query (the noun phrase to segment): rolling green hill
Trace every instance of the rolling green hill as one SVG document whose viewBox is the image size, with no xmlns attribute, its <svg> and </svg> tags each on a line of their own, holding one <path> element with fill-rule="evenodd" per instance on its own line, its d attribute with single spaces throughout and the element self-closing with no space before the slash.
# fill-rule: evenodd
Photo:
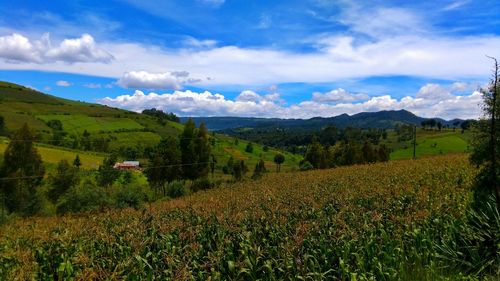
<svg viewBox="0 0 500 281">
<path fill-rule="evenodd" d="M 38 141 L 46 143 L 52 143 L 53 131 L 47 124 L 50 120 L 59 120 L 66 134 L 81 136 L 85 130 L 94 138 L 104 138 L 109 140 L 108 151 L 118 150 L 127 147 L 144 147 L 156 145 L 163 136 L 176 136 L 183 130 L 183 124 L 168 121 L 159 122 L 153 117 L 147 115 L 101 105 L 68 100 L 45 94 L 29 88 L 6 82 L 0 82 L 0 115 L 4 117 L 7 133 L 16 130 L 26 123 L 37 133 Z M 270 170 L 274 170 L 273 158 L 279 151 L 272 149 L 265 151 L 262 145 L 254 144 L 254 149 L 252 153 L 245 152 L 247 141 L 240 141 L 237 145 L 235 139 L 218 134 L 214 134 L 215 141 L 212 150 L 218 161 L 217 165 L 220 169 L 225 165 L 230 157 L 245 161 L 251 173 L 258 160 L 262 157 L 266 163 L 266 167 Z M 84 157 L 85 152 L 53 146 L 39 146 L 38 147 L 44 161 L 50 165 L 62 159 L 73 160 L 77 153 L 87 159 L 81 159 L 88 168 L 98 166 L 105 154 L 89 154 Z M 289 171 L 297 168 L 301 157 L 290 153 L 284 153 L 285 159 L 282 170 Z M 4 151 L 7 143 L 1 143 L 0 148 L 0 154 Z M 70 145 L 72 141 L 65 141 Z"/>
<path fill-rule="evenodd" d="M 471 132 L 468 130 L 463 133 L 459 130 L 454 131 L 452 130 L 441 130 L 443 131 L 418 129 L 417 134 L 416 156 L 419 157 L 453 153 L 461 153 L 469 151 L 469 146 L 468 142 L 471 137 Z M 392 143 L 393 152 L 389 155 L 391 160 L 402 159 L 409 159 L 413 157 L 413 141 L 407 141 L 402 143 Z"/>
</svg>

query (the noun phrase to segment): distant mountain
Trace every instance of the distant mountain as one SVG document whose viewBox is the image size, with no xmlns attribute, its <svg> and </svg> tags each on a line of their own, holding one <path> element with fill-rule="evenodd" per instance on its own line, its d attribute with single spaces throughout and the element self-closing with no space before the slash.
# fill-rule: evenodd
<svg viewBox="0 0 500 281">
<path fill-rule="evenodd" d="M 316 117 L 308 119 L 291 119 L 269 118 L 230 117 L 192 117 L 193 121 L 197 124 L 204 122 L 209 130 L 216 131 L 223 131 L 228 129 L 243 128 L 269 128 L 273 127 L 288 128 L 297 128 L 313 130 L 320 129 L 328 125 L 334 125 L 340 128 L 350 127 L 363 128 L 393 128 L 398 124 L 411 124 L 420 125 L 421 121 L 432 119 L 439 121 L 445 126 L 447 125 L 452 126 L 454 122 L 462 122 L 465 120 L 457 119 L 449 120 L 449 121 L 439 118 L 426 118 L 420 117 L 406 110 L 388 110 L 390 111 L 368 112 L 364 112 L 352 115 L 344 114 L 333 117 Z M 188 117 L 181 118 L 182 123 L 187 121 Z"/>
</svg>

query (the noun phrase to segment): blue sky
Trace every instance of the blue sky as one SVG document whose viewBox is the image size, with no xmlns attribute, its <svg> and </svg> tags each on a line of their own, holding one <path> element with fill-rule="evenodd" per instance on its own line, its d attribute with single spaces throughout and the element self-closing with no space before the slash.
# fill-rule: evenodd
<svg viewBox="0 0 500 281">
<path fill-rule="evenodd" d="M 290 1 L 204 0 L 167 1 L 134 0 L 94 1 L 2 1 L 0 5 L 0 79 L 22 84 L 60 97 L 106 104 L 138 111 L 151 106 L 186 116 L 210 115 L 303 118 L 392 109 L 407 109 L 421 116 L 451 118 L 475 118 L 480 116 L 478 88 L 486 84 L 491 74 L 491 62 L 484 55 L 500 57 L 500 1 L 451 0 L 443 1 L 339 1 L 317 0 Z"/>
</svg>

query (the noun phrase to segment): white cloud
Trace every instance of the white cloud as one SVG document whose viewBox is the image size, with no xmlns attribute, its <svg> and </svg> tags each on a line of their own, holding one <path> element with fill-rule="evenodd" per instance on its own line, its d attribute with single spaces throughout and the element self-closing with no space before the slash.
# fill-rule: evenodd
<svg viewBox="0 0 500 281">
<path fill-rule="evenodd" d="M 189 78 L 189 72 L 185 71 L 178 71 L 159 73 L 150 73 L 146 71 L 131 71 L 123 74 L 123 75 L 117 82 L 118 85 L 125 88 L 157 89 L 172 89 L 177 90 L 181 89 L 184 83 L 195 83 L 200 81 L 199 79 Z"/>
<path fill-rule="evenodd" d="M 446 11 L 453 10 L 457 9 L 465 5 L 470 1 L 468 0 L 460 0 L 458 1 L 454 1 L 452 2 L 448 5 L 442 9 Z"/>
<path fill-rule="evenodd" d="M 337 103 L 349 103 L 367 100 L 370 98 L 367 94 L 360 93 L 356 94 L 350 93 L 345 90 L 341 88 L 336 89 L 323 94 L 318 92 L 313 93 L 312 100 L 316 102 Z"/>
<path fill-rule="evenodd" d="M 316 52 L 300 53 L 271 49 L 257 49 L 232 46 L 215 47 L 208 49 L 182 49 L 178 50 L 164 49 L 154 46 L 131 43 L 105 43 L 101 46 L 114 55 L 115 59 L 108 64 L 76 62 L 72 65 L 57 63 L 33 64 L 11 63 L 15 57 L 11 56 L 9 61 L 0 61 L 0 69 L 24 69 L 67 72 L 108 77 L 121 77 L 124 71 L 145 70 L 150 73 L 163 73 L 166 68 L 187 70 L 193 77 L 211 77 L 200 82 L 201 86 L 240 85 L 269 85 L 290 82 L 319 83 L 360 77 L 398 75 L 427 77 L 458 80 L 464 77 L 476 79 L 490 76 L 490 64 L 484 53 L 500 57 L 500 36 L 477 36 L 462 38 L 403 36 L 359 43 L 351 37 L 328 36 L 318 39 L 317 43 L 321 45 L 321 49 Z M 28 51 L 21 53 L 29 57 L 33 57 Z M 35 48 L 28 45 L 24 49 L 28 50 Z"/>
<path fill-rule="evenodd" d="M 14 34 L 0 37 L 0 58 L 2 58 L 8 63 L 23 63 L 52 64 L 58 62 L 73 63 L 80 62 L 91 63 L 89 62 L 107 63 L 111 62 L 114 58 L 111 54 L 98 47 L 97 46 L 92 36 L 88 34 L 83 34 L 80 38 L 63 40 L 57 47 L 52 47 L 51 41 L 48 33 L 44 34 L 41 39 L 32 41 L 28 38 L 15 32 Z"/>
<path fill-rule="evenodd" d="M 98 83 L 89 83 L 82 85 L 87 88 L 95 89 L 102 88 L 102 85 Z"/>
<path fill-rule="evenodd" d="M 318 116 L 326 117 L 339 115 L 344 113 L 351 114 L 362 112 L 371 112 L 383 110 L 396 110 L 405 109 L 423 117 L 441 117 L 446 119 L 459 118 L 478 118 L 481 113 L 480 105 L 482 101 L 481 94 L 475 91 L 468 95 L 458 96 L 453 94 L 443 95 L 443 89 L 432 84 L 423 86 L 415 97 L 407 96 L 398 100 L 388 95 L 372 97 L 359 103 L 348 102 L 330 103 L 318 100 L 309 100 L 286 106 L 277 101 L 249 90 L 241 92 L 239 96 L 232 100 L 226 99 L 222 94 L 214 94 L 207 91 L 200 93 L 189 91 L 175 91 L 171 93 L 160 94 L 154 93 L 145 94 L 138 90 L 132 95 L 122 95 L 115 98 L 104 98 L 98 102 L 107 105 L 137 111 L 153 107 L 174 112 L 182 116 L 241 116 L 264 117 L 295 118 L 310 118 Z"/>
<path fill-rule="evenodd" d="M 206 39 L 204 40 L 200 40 L 193 37 L 189 37 L 182 42 L 189 47 L 200 48 L 211 48 L 216 46 L 217 45 L 217 41 L 215 40 Z"/>
<path fill-rule="evenodd" d="M 60 80 L 56 82 L 56 85 L 62 87 L 67 87 L 71 86 L 71 83 L 67 81 L 63 80 Z"/>
<path fill-rule="evenodd" d="M 109 53 L 97 47 L 95 43 L 94 38 L 88 34 L 83 34 L 80 38 L 72 39 L 64 39 L 58 47 L 50 49 L 45 53 L 46 57 L 55 61 L 61 61 L 69 63 L 80 62 L 97 62 L 108 63 L 113 60 L 113 56 Z"/>
</svg>

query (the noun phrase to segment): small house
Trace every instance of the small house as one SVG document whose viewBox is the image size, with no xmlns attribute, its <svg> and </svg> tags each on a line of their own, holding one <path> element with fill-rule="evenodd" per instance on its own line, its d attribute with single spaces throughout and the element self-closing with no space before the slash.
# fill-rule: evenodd
<svg viewBox="0 0 500 281">
<path fill-rule="evenodd" d="M 121 163 L 116 163 L 114 166 L 115 169 L 122 170 L 141 170 L 139 161 L 125 161 Z"/>
</svg>

